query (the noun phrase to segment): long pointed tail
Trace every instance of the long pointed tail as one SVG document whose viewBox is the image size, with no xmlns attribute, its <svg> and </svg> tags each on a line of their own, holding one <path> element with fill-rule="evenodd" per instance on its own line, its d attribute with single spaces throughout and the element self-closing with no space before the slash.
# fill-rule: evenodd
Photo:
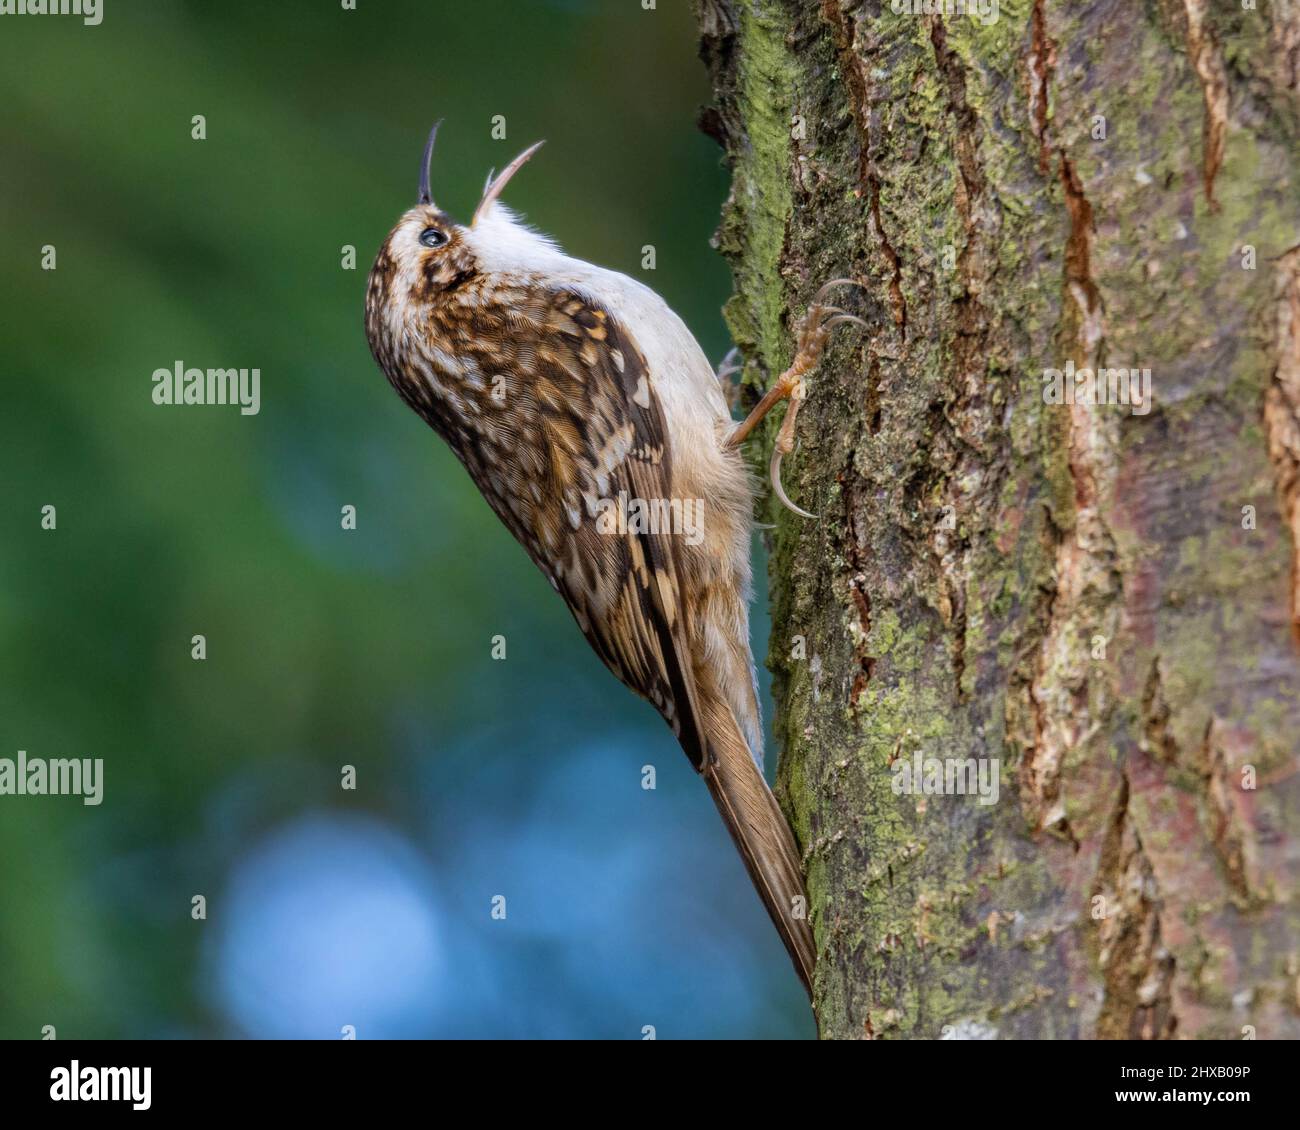
<svg viewBox="0 0 1300 1130">
<path fill-rule="evenodd" d="M 702 705 L 709 751 L 702 774 L 761 898 L 810 997 L 816 950 L 812 931 L 806 916 L 806 894 L 797 846 L 789 825 L 754 760 L 729 707 L 717 701 Z"/>
</svg>

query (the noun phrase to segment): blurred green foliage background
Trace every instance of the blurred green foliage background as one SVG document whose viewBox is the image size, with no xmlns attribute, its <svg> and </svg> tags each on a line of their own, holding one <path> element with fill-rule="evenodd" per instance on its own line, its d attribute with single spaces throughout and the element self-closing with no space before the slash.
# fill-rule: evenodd
<svg viewBox="0 0 1300 1130">
<path fill-rule="evenodd" d="M 361 327 L 365 272 L 393 220 L 414 201 L 421 145 L 432 119 L 446 118 L 434 164 L 435 198 L 458 216 L 470 214 L 487 172 L 539 137 L 549 144 L 512 184 L 507 200 L 576 255 L 646 279 L 679 311 L 715 359 L 728 347 L 719 309 L 730 289 L 727 268 L 707 244 L 728 184 L 716 146 L 694 128 L 695 109 L 709 97 L 688 0 L 513 0 L 398 0 L 243 2 L 105 0 L 101 26 L 49 15 L 0 17 L 0 291 L 3 295 L 0 454 L 0 757 L 103 757 L 106 781 L 100 808 L 66 797 L 0 797 L 0 1038 L 37 1038 L 48 1024 L 62 1037 L 319 1036 L 500 1036 L 739 1036 L 812 1035 L 803 995 L 706 795 L 665 726 L 602 669 L 548 585 L 489 512 L 448 450 L 393 394 L 370 358 Z M 261 368 L 262 411 L 153 405 L 151 373 L 180 359 L 188 366 Z M 357 507 L 358 530 L 341 530 L 342 505 Z M 340 789 L 341 766 L 356 766 L 357 791 Z M 641 766 L 657 767 L 658 789 L 641 789 Z M 44 505 L 57 506 L 57 530 L 39 528 Z M 208 659 L 190 658 L 194 634 L 207 636 Z M 656 246 L 657 270 L 641 271 L 643 245 Z M 507 638 L 508 659 L 491 660 L 492 636 Z M 191 919 L 193 895 L 207 897 L 207 920 Z M 507 896 L 507 919 L 489 917 L 493 896 Z M 56 247 L 57 270 L 41 270 L 42 246 Z M 357 270 L 341 269 L 343 246 L 357 247 Z M 207 140 L 190 138 L 195 114 L 206 116 Z M 507 139 L 489 136 L 496 114 L 506 116 Z"/>
</svg>

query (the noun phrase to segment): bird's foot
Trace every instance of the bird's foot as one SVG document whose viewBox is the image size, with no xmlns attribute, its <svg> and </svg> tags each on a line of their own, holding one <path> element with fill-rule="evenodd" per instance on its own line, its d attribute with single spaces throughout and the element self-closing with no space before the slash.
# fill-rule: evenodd
<svg viewBox="0 0 1300 1130">
<path fill-rule="evenodd" d="M 838 324 L 853 323 L 870 328 L 862 319 L 837 307 L 823 304 L 827 294 L 838 285 L 863 286 L 852 279 L 837 279 L 825 284 L 817 293 L 796 328 L 796 353 L 791 365 L 777 380 L 743 422 L 739 424 L 725 442 L 724 447 L 733 448 L 741 444 L 777 403 L 787 398 L 790 402 L 775 441 L 770 467 L 770 478 L 775 495 L 786 508 L 801 516 L 811 518 L 816 517 L 792 503 L 784 491 L 780 477 L 781 460 L 794 449 L 795 425 L 799 409 L 807 395 L 806 377 L 818 364 L 825 350 L 832 329 Z"/>
</svg>

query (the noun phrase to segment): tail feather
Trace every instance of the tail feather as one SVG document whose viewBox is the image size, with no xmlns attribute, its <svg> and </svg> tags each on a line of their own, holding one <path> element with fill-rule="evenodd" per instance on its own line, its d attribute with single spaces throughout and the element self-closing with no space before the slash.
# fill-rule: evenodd
<svg viewBox="0 0 1300 1130">
<path fill-rule="evenodd" d="M 816 952 L 813 934 L 806 916 L 807 901 L 800 859 L 792 831 L 752 756 L 731 710 L 722 702 L 705 703 L 702 711 L 709 752 L 702 772 L 717 807 L 745 863 L 747 869 L 810 997 Z"/>
</svg>

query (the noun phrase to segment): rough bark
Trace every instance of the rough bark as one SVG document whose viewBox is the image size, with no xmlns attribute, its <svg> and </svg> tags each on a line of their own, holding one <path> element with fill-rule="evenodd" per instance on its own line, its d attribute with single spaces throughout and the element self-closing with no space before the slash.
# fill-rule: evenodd
<svg viewBox="0 0 1300 1130">
<path fill-rule="evenodd" d="M 701 122 L 724 146 L 735 177 L 716 242 L 734 267 L 736 290 L 726 314 L 754 390 L 790 363 L 793 322 L 823 280 L 850 274 L 866 287 L 842 301 L 876 328 L 840 330 L 812 384 L 784 479 L 793 499 L 821 516 L 815 523 L 771 509 L 773 642 L 781 790 L 805 856 L 819 958 L 815 1000 L 823 1036 L 1043 1038 L 1300 1037 L 1300 942 L 1295 895 L 1300 729 L 1300 13 L 1298 0 L 1145 0 L 1001 0 L 997 21 L 894 13 L 888 0 L 697 0 L 703 51 L 718 97 Z M 1151 367 L 1154 408 L 1045 404 L 1043 370 L 1066 364 Z M 895 794 L 894 761 L 923 757 L 998 759 L 1001 799 Z"/>
</svg>

